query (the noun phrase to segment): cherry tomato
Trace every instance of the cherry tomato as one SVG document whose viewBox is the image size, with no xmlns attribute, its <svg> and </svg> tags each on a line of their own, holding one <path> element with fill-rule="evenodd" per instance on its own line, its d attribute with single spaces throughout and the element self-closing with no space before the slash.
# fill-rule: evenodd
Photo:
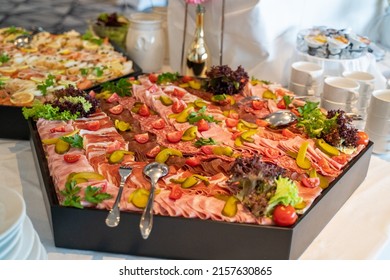
<svg viewBox="0 0 390 280">
<path fill-rule="evenodd" d="M 112 107 L 108 110 L 113 114 L 118 115 L 122 113 L 124 109 L 122 105 L 118 104 L 120 105 L 117 105 L 113 107 Z"/>
<path fill-rule="evenodd" d="M 86 126 L 87 130 L 94 131 L 98 130 L 100 127 L 100 123 L 97 119 L 96 121 L 90 121 L 86 123 Z"/>
<path fill-rule="evenodd" d="M 58 126 L 50 129 L 51 134 L 52 133 L 59 132 L 65 132 L 65 126 L 61 125 L 63 126 Z"/>
<path fill-rule="evenodd" d="M 178 101 L 174 101 L 174 102 L 171 108 L 173 113 L 177 114 L 178 113 L 182 112 L 185 108 L 186 106 L 184 102 Z"/>
<path fill-rule="evenodd" d="M 288 129 L 286 128 L 285 127 L 282 131 L 282 135 L 288 138 L 294 138 L 295 136 L 295 134 Z"/>
<path fill-rule="evenodd" d="M 69 163 L 73 163 L 77 162 L 80 159 L 81 155 L 79 154 L 65 154 L 64 157 L 65 162 Z"/>
<path fill-rule="evenodd" d="M 367 145 L 369 141 L 369 137 L 368 134 L 363 131 L 358 131 L 357 133 L 357 137 L 358 139 L 356 143 L 358 145 Z"/>
<path fill-rule="evenodd" d="M 293 206 L 289 205 L 287 206 L 279 204 L 275 208 L 273 214 L 273 221 L 274 221 L 276 225 L 283 226 L 289 226 L 295 223 L 298 217 L 295 210 Z"/>
<path fill-rule="evenodd" d="M 116 140 L 114 141 L 109 144 L 108 145 L 106 149 L 106 153 L 111 153 L 115 151 L 120 149 L 121 147 L 121 142 L 120 142 Z"/>
<path fill-rule="evenodd" d="M 239 121 L 238 119 L 230 118 L 226 118 L 225 120 L 226 126 L 232 128 L 232 127 L 236 127 Z"/>
<path fill-rule="evenodd" d="M 142 134 L 138 134 L 134 135 L 135 140 L 139 143 L 142 144 L 147 143 L 149 141 L 149 137 L 148 133 L 140 133 Z"/>
<path fill-rule="evenodd" d="M 185 162 L 188 165 L 192 167 L 194 167 L 200 165 L 201 163 L 200 159 L 196 157 L 190 157 L 186 159 Z"/>
<path fill-rule="evenodd" d="M 90 91 L 89 91 L 88 95 L 94 98 L 96 97 L 96 92 L 92 90 Z"/>
<path fill-rule="evenodd" d="M 209 125 L 207 121 L 203 119 L 202 119 L 198 121 L 196 125 L 197 125 L 198 129 L 199 132 L 206 131 L 209 129 Z"/>
<path fill-rule="evenodd" d="M 161 118 L 160 118 L 156 120 L 152 123 L 152 127 L 155 129 L 163 129 L 165 126 L 165 121 Z"/>
<path fill-rule="evenodd" d="M 182 82 L 185 83 L 186 83 L 193 80 L 193 77 L 189 76 L 186 76 L 186 75 L 182 77 Z"/>
<path fill-rule="evenodd" d="M 348 156 L 345 154 L 341 154 L 337 156 L 332 156 L 332 159 L 341 164 L 345 164 L 348 160 Z"/>
<path fill-rule="evenodd" d="M 261 100 L 252 100 L 252 108 L 256 110 L 260 110 L 266 107 L 265 106 L 265 105 L 263 101 Z"/>
<path fill-rule="evenodd" d="M 138 113 L 140 115 L 146 117 L 150 116 L 150 111 L 147 105 L 146 104 L 142 104 L 139 108 Z"/>
<path fill-rule="evenodd" d="M 157 146 L 154 147 L 146 153 L 147 156 L 151 158 L 155 158 L 157 154 L 161 151 L 161 147 L 157 145 Z"/>
<path fill-rule="evenodd" d="M 173 185 L 173 186 L 169 195 L 169 198 L 173 200 L 177 200 L 178 199 L 182 196 L 183 192 L 180 186 L 178 185 Z"/>
<path fill-rule="evenodd" d="M 267 121 L 260 119 L 256 119 L 256 124 L 261 127 L 267 127 L 269 124 Z"/>
<path fill-rule="evenodd" d="M 155 83 L 157 82 L 158 76 L 158 75 L 154 73 L 150 73 L 152 74 L 149 74 L 148 79 L 149 77 L 150 82 Z"/>
<path fill-rule="evenodd" d="M 286 105 L 284 99 L 281 99 L 277 104 L 277 108 L 282 109 L 286 109 Z"/>
<path fill-rule="evenodd" d="M 200 148 L 203 153 L 207 155 L 209 155 L 213 154 L 213 150 L 214 146 L 212 145 L 205 145 Z"/>
<path fill-rule="evenodd" d="M 277 158 L 281 156 L 280 152 L 276 149 L 272 148 L 265 148 L 264 151 L 266 157 L 273 159 Z"/>
<path fill-rule="evenodd" d="M 175 132 L 170 132 L 166 134 L 166 136 L 167 140 L 171 143 L 178 143 L 181 139 L 183 135 L 183 132 L 181 131 L 173 131 Z"/>
<path fill-rule="evenodd" d="M 185 91 L 175 88 L 174 87 L 173 96 L 180 98 L 182 98 L 186 93 Z"/>
<path fill-rule="evenodd" d="M 117 93 L 113 93 L 106 101 L 109 103 L 112 103 L 118 101 L 120 97 L 119 96 Z"/>
<path fill-rule="evenodd" d="M 308 188 L 314 188 L 319 186 L 320 182 L 320 178 L 319 177 L 315 177 L 309 178 L 305 177 L 301 179 L 301 181 L 302 185 Z"/>
</svg>

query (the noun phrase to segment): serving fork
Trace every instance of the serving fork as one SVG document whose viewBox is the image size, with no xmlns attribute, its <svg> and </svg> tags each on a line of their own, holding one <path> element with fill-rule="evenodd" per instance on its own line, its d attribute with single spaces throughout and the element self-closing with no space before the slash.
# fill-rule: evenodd
<svg viewBox="0 0 390 280">
<path fill-rule="evenodd" d="M 121 179 L 121 180 L 119 188 L 114 204 L 107 217 L 105 221 L 106 225 L 110 227 L 117 227 L 120 221 L 120 201 L 124 186 L 127 179 L 131 174 L 132 172 L 132 168 L 127 166 L 122 166 L 119 168 L 119 172 Z"/>
</svg>

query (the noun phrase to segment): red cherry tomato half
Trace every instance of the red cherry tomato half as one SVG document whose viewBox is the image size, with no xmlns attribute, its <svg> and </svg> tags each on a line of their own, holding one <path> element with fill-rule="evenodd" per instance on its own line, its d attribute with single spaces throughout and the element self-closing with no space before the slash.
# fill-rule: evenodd
<svg viewBox="0 0 390 280">
<path fill-rule="evenodd" d="M 63 126 L 58 126 L 50 129 L 51 134 L 52 133 L 59 132 L 65 132 L 65 126 L 61 125 Z"/>
<path fill-rule="evenodd" d="M 257 110 L 261 110 L 261 109 L 265 108 L 265 105 L 263 101 L 261 100 L 252 100 L 252 105 L 253 109 Z"/>
<path fill-rule="evenodd" d="M 185 161 L 186 164 L 192 167 L 194 167 L 200 165 L 201 163 L 200 159 L 196 157 L 189 157 L 191 158 L 187 158 Z"/>
<path fill-rule="evenodd" d="M 198 129 L 199 132 L 206 131 L 209 129 L 209 125 L 207 121 L 203 119 L 202 119 L 198 121 L 196 125 L 197 125 Z"/>
<path fill-rule="evenodd" d="M 142 133 L 140 134 L 136 134 L 134 137 L 137 142 L 141 144 L 147 143 L 149 141 L 149 137 L 148 133 Z"/>
<path fill-rule="evenodd" d="M 100 127 L 100 123 L 97 119 L 96 121 L 90 121 L 86 123 L 86 126 L 87 130 L 94 131 L 98 130 Z"/>
<path fill-rule="evenodd" d="M 348 156 L 345 154 L 341 154 L 337 156 L 332 156 L 332 159 L 341 164 L 345 164 L 348 160 Z"/>
<path fill-rule="evenodd" d="M 238 119 L 230 118 L 226 118 L 225 120 L 226 126 L 232 128 L 232 127 L 236 127 L 239 121 Z"/>
<path fill-rule="evenodd" d="M 282 109 L 286 109 L 286 105 L 284 99 L 281 99 L 277 104 L 277 108 Z"/>
<path fill-rule="evenodd" d="M 139 109 L 138 112 L 139 115 L 146 117 L 150 116 L 150 111 L 147 105 L 146 104 L 142 104 Z"/>
<path fill-rule="evenodd" d="M 367 145 L 369 141 L 369 137 L 368 134 L 363 131 L 358 131 L 357 133 L 357 137 L 358 139 L 356 143 L 358 144 L 356 145 Z"/>
<path fill-rule="evenodd" d="M 310 178 L 305 177 L 301 179 L 301 183 L 304 184 L 302 185 L 308 188 L 314 188 L 319 186 L 320 185 L 320 181 L 319 177 L 316 177 Z"/>
<path fill-rule="evenodd" d="M 174 132 L 170 132 L 166 134 L 166 136 L 167 140 L 171 143 L 178 143 L 181 139 L 183 135 L 183 132 L 181 131 L 176 131 Z"/>
<path fill-rule="evenodd" d="M 298 217 L 298 215 L 297 215 L 294 207 L 290 205 L 286 206 L 280 204 L 275 207 L 273 214 L 273 221 L 274 221 L 276 225 L 283 226 L 290 226 L 295 223 Z"/>
<path fill-rule="evenodd" d="M 267 121 L 260 119 L 256 119 L 256 124 L 261 127 L 267 127 L 269 124 Z"/>
<path fill-rule="evenodd" d="M 286 128 L 285 127 L 282 131 L 282 135 L 288 138 L 294 138 L 295 136 L 295 134 L 288 129 Z"/>
<path fill-rule="evenodd" d="M 180 98 L 181 98 L 187 93 L 183 90 L 181 90 L 177 88 L 174 88 L 174 90 L 172 94 L 174 96 Z"/>
<path fill-rule="evenodd" d="M 161 151 L 161 147 L 157 145 L 157 146 L 154 147 L 146 153 L 147 156 L 151 158 L 155 158 L 160 151 Z"/>
<path fill-rule="evenodd" d="M 108 103 L 112 103 L 118 101 L 120 97 L 119 96 L 117 93 L 113 93 L 107 100 Z"/>
<path fill-rule="evenodd" d="M 177 200 L 178 199 L 182 196 L 183 192 L 180 186 L 178 185 L 173 185 L 173 186 L 169 195 L 169 198 L 173 200 Z"/>
<path fill-rule="evenodd" d="M 73 163 L 77 162 L 80 159 L 81 155 L 79 154 L 65 154 L 64 157 L 65 162 L 69 163 Z"/>
<path fill-rule="evenodd" d="M 185 108 L 186 106 L 184 102 L 179 101 L 175 101 L 172 106 L 171 108 L 173 113 L 177 114 L 178 113 L 182 112 Z"/>
<path fill-rule="evenodd" d="M 153 83 L 156 83 L 158 79 L 158 75 L 154 73 L 150 73 L 152 74 L 148 74 L 150 75 L 148 76 L 150 81 Z"/>
<path fill-rule="evenodd" d="M 155 129 L 163 129 L 165 126 L 165 121 L 161 118 L 160 118 L 156 120 L 152 123 L 152 127 Z"/>
<path fill-rule="evenodd" d="M 193 77 L 189 76 L 186 76 L 186 75 L 182 77 L 182 82 L 185 83 L 186 83 L 193 80 Z"/>
<path fill-rule="evenodd" d="M 118 115 L 122 113 L 124 109 L 122 105 L 118 104 L 120 105 L 117 105 L 113 107 L 112 107 L 108 110 L 113 114 Z"/>
</svg>

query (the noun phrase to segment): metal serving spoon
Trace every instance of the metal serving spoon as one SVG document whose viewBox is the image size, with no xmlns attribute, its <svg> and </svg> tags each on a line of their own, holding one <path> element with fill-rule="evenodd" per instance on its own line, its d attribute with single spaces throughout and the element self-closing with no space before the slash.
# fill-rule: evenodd
<svg viewBox="0 0 390 280">
<path fill-rule="evenodd" d="M 45 30 L 41 27 L 34 27 L 31 33 L 27 34 L 19 35 L 21 36 L 16 37 L 14 41 L 14 45 L 18 48 L 20 48 L 25 47 L 29 45 L 34 35 L 36 35 L 36 34 L 44 31 Z"/>
<path fill-rule="evenodd" d="M 284 126 L 289 124 L 297 120 L 297 116 L 289 110 L 279 110 L 272 113 L 271 113 L 263 119 L 266 121 L 270 124 L 271 127 L 275 127 Z"/>
<path fill-rule="evenodd" d="M 121 177 L 121 180 L 117 196 L 113 206 L 108 215 L 105 221 L 107 226 L 112 227 L 117 227 L 120 221 L 120 201 L 124 185 L 127 179 L 131 174 L 132 172 L 132 168 L 130 167 L 120 167 L 119 169 L 119 173 Z"/>
<path fill-rule="evenodd" d="M 139 227 L 140 227 L 141 234 L 144 239 L 147 239 L 152 229 L 153 223 L 153 206 L 154 200 L 155 186 L 160 178 L 166 176 L 168 173 L 168 165 L 161 163 L 154 162 L 145 166 L 143 172 L 145 176 L 149 177 L 151 182 L 151 186 L 148 201 L 146 206 L 141 217 L 140 223 Z"/>
</svg>

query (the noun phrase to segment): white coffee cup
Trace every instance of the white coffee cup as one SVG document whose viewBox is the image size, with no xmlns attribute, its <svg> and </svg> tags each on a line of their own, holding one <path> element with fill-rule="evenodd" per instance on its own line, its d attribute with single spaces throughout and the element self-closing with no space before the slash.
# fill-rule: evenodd
<svg viewBox="0 0 390 280">
<path fill-rule="evenodd" d="M 374 143 L 373 148 L 373 152 L 377 154 L 386 154 L 390 153 L 390 136 L 384 136 L 376 133 L 366 128 L 365 131 L 368 135 L 370 140 Z"/>
<path fill-rule="evenodd" d="M 320 103 L 322 108 L 323 108 L 328 111 L 333 110 L 342 110 L 348 113 L 357 113 L 355 110 L 356 101 L 353 103 L 340 103 L 331 101 L 324 98 L 321 98 L 321 102 Z"/>
<path fill-rule="evenodd" d="M 357 106 L 358 111 L 363 113 L 364 112 L 365 113 L 370 101 L 372 91 L 374 90 L 375 86 L 375 76 L 368 72 L 360 71 L 346 71 L 342 73 L 343 77 L 351 79 L 359 83 L 359 98 Z"/>
<path fill-rule="evenodd" d="M 379 90 L 376 90 L 373 92 L 368 110 L 368 118 L 370 115 L 380 117 L 385 119 L 388 120 L 390 119 L 390 89 L 383 89 Z"/>
<path fill-rule="evenodd" d="M 294 62 L 291 66 L 291 71 L 290 75 L 289 88 L 292 91 L 297 95 L 319 95 L 319 89 L 321 88 L 323 76 L 323 69 L 321 65 L 315 63 L 303 61 Z"/>
<path fill-rule="evenodd" d="M 358 89 L 359 91 L 359 83 L 353 80 L 341 77 L 327 77 L 324 82 L 322 97 L 323 98 L 329 101 L 337 103 L 347 103 L 352 104 L 358 101 L 359 94 Z"/>
</svg>

